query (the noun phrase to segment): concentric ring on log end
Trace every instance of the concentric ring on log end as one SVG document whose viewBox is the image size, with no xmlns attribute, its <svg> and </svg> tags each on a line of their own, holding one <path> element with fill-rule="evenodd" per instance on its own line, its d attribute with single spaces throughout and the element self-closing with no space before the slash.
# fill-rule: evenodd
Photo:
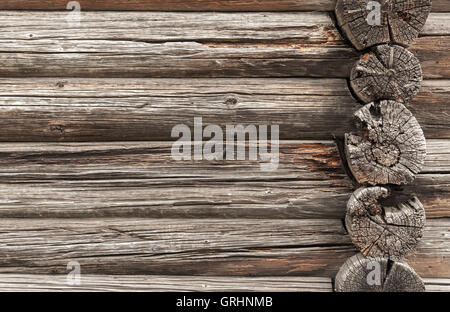
<svg viewBox="0 0 450 312">
<path fill-rule="evenodd" d="M 339 25 L 353 45 L 359 50 L 362 50 L 379 44 L 390 43 L 396 43 L 407 46 L 417 37 L 424 26 L 431 10 L 431 0 L 338 0 L 335 11 L 337 19 Z M 374 15 L 379 8 L 379 19 Z M 373 7 L 373 2 L 378 3 L 378 8 Z"/>
<path fill-rule="evenodd" d="M 371 185 L 388 184 L 401 185 L 411 183 L 424 165 L 426 154 L 426 141 L 422 129 L 413 115 L 403 104 L 393 101 L 381 101 L 365 105 L 355 113 L 356 124 L 362 133 L 358 134 L 345 134 L 345 148 L 348 165 L 354 177 L 358 183 Z"/>
<path fill-rule="evenodd" d="M 415 248 L 422 237 L 425 223 L 425 211 L 423 206 L 417 197 L 413 196 L 409 199 L 393 206 L 384 206 L 380 203 L 380 199 L 385 198 L 389 195 L 389 190 L 383 187 L 378 187 L 361 188 L 355 191 L 351 196 L 347 204 L 347 211 L 345 222 L 348 231 L 354 244 L 361 252 L 364 256 L 373 257 L 381 257 L 395 260 L 399 260 Z"/>
<path fill-rule="evenodd" d="M 419 61 L 411 52 L 404 48 L 396 45 L 392 46 L 386 45 L 382 45 L 373 48 L 373 51 L 362 56 L 352 69 L 350 77 L 350 83 L 353 90 L 359 99 L 366 103 L 372 102 L 378 100 L 393 100 L 404 103 L 414 97 L 419 92 L 422 79 L 423 79 L 421 66 Z"/>
<path fill-rule="evenodd" d="M 335 278 L 335 291 L 340 292 L 421 292 L 425 291 L 425 285 L 420 277 L 410 266 L 405 263 L 399 262 L 395 262 L 382 258 L 367 258 L 359 253 L 347 260 L 341 267 Z"/>
</svg>

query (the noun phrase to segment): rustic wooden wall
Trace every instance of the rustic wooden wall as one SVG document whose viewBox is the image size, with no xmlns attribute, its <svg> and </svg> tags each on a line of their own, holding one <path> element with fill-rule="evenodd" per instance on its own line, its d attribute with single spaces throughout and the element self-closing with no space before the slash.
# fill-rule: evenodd
<svg viewBox="0 0 450 312">
<path fill-rule="evenodd" d="M 186 0 L 81 1 L 82 17 L 80 26 L 67 24 L 66 0 L 0 1 L 0 258 L 0 289 L 35 289 L 224 290 L 332 290 L 331 281 L 341 264 L 356 252 L 342 223 L 347 199 L 355 188 L 340 159 L 339 139 L 349 129 L 352 113 L 360 107 L 346 86 L 350 68 L 359 56 L 334 26 L 334 0 L 224 1 Z M 426 209 L 428 219 L 424 240 L 407 261 L 426 281 L 429 290 L 449 290 L 450 261 L 450 1 L 434 0 L 433 11 L 420 38 L 411 47 L 423 66 L 425 80 L 419 95 L 408 106 L 421 124 L 428 140 L 428 153 L 425 168 L 414 184 L 396 189 L 399 194 L 417 194 Z M 204 124 L 280 124 L 280 167 L 276 172 L 261 172 L 259 164 L 251 161 L 181 162 L 171 159 L 171 128 L 178 123 L 192 125 L 194 116 L 203 117 Z M 67 287 L 63 274 L 70 259 L 80 262 L 84 285 Z"/>
</svg>

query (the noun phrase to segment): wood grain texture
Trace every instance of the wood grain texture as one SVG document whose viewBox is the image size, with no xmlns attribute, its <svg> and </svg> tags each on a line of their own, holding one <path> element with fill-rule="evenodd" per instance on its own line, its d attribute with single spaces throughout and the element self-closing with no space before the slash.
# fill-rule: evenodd
<svg viewBox="0 0 450 312">
<path fill-rule="evenodd" d="M 67 20 L 67 12 L 0 11 L 0 43 L 2 47 L 0 54 L 0 76 L 7 77 L 166 77 L 333 77 L 345 78 L 349 76 L 351 68 L 360 55 L 341 38 L 329 14 L 319 12 L 279 13 L 208 13 L 128 12 L 83 12 L 80 23 L 69 24 Z M 433 13 L 419 38 L 410 49 L 419 55 L 425 78 L 450 78 L 450 33 L 446 13 Z"/>
<path fill-rule="evenodd" d="M 338 0 L 337 3 L 335 13 L 339 25 L 346 36 L 358 50 L 366 49 L 376 45 L 383 44 L 394 43 L 404 45 L 408 45 L 417 38 L 425 23 L 431 10 L 431 0 L 397 0 L 381 1 L 377 2 L 378 7 L 374 6 L 369 0 Z M 379 14 L 378 21 L 375 16 L 374 11 L 377 7 Z"/>
<path fill-rule="evenodd" d="M 212 219 L 163 219 L 129 218 L 123 219 L 108 218 L 104 219 L 1 219 L 0 224 L 0 252 L 8 256 L 0 258 L 0 273 L 50 274 L 63 274 L 67 272 L 67 262 L 78 261 L 84 274 L 132 274 L 227 276 L 311 276 L 332 277 L 346 260 L 356 252 L 340 220 L 325 219 L 321 220 L 260 220 L 250 219 L 234 220 Z M 405 260 L 422 277 L 448 278 L 450 270 L 449 219 L 438 219 L 427 222 L 423 240 L 416 251 Z"/>
<path fill-rule="evenodd" d="M 408 264 L 401 262 L 396 262 L 383 258 L 378 257 L 374 258 L 367 258 L 359 253 L 347 260 L 340 269 L 335 279 L 335 290 L 338 292 L 421 292 L 425 291 L 425 285 L 420 277 Z M 379 268 L 379 274 L 376 273 Z"/>
<path fill-rule="evenodd" d="M 371 52 L 362 55 L 360 60 L 353 66 L 350 78 L 350 84 L 355 94 L 359 99 L 365 103 L 369 103 L 379 100 L 392 100 L 404 103 L 415 97 L 419 91 L 423 77 L 420 62 L 413 54 L 403 47 L 397 46 L 381 45 L 373 48 Z"/>
<path fill-rule="evenodd" d="M 345 219 L 345 224 L 353 243 L 358 247 L 363 257 L 380 257 L 386 259 L 397 261 L 401 261 L 404 256 L 414 250 L 422 237 L 425 221 L 425 213 L 424 208 L 419 199 L 415 196 L 411 196 L 406 200 L 399 200 L 399 203 L 395 205 L 384 205 L 380 203 L 382 199 L 389 196 L 389 189 L 377 186 L 376 187 L 360 188 L 353 193 L 347 204 L 347 213 Z M 359 261 L 351 260 L 349 266 L 352 266 Z M 417 283 L 412 283 L 413 287 Z"/>
<path fill-rule="evenodd" d="M 332 292 L 331 278 L 321 277 L 299 277 L 295 276 L 285 277 L 228 277 L 214 276 L 210 277 L 198 276 L 172 276 L 150 275 L 89 275 L 81 273 L 81 285 L 67 285 L 66 275 L 8 274 L 0 274 L 0 291 L 5 292 L 18 291 L 23 292 L 52 291 L 88 292 L 107 291 L 122 291 L 139 292 L 143 291 L 160 292 L 170 292 L 174 291 L 189 292 L 226 292 L 230 291 L 237 292 L 303 292 L 307 291 L 320 292 Z M 426 291 L 441 292 L 450 291 L 450 279 L 428 278 L 425 282 Z"/>
<path fill-rule="evenodd" d="M 306 218 L 344 218 L 347 201 L 355 188 L 342 166 L 338 150 L 334 142 L 296 141 L 280 143 L 280 157 L 278 170 L 271 172 L 262 172 L 258 161 L 176 161 L 171 158 L 171 142 L 71 143 L 50 144 L 40 143 L 0 143 L 0 217 L 45 217 L 49 218 L 64 217 L 82 218 L 91 217 L 159 217 L 182 218 L 257 218 L 265 219 Z M 424 205 L 429 218 L 450 217 L 450 157 L 449 140 L 430 140 L 428 144 L 429 154 L 422 172 L 413 184 L 393 190 L 408 197 L 415 193 Z"/>
<path fill-rule="evenodd" d="M 275 1 L 271 0 L 229 0 L 225 1 L 209 0 L 134 0 L 123 1 L 119 0 L 78 0 L 82 10 L 135 10 L 176 11 L 333 11 L 335 7 L 335 0 L 279 0 Z M 0 2 L 0 10 L 65 10 L 68 1 L 64 0 L 5 0 Z M 433 0 L 432 11 L 450 11 L 450 6 L 447 0 Z"/>
<path fill-rule="evenodd" d="M 171 130 L 177 123 L 193 127 L 194 117 L 203 117 L 203 124 L 216 124 L 224 127 L 228 124 L 280 125 L 280 139 L 331 139 L 333 135 L 340 136 L 352 130 L 352 120 L 354 112 L 362 107 L 352 98 L 345 79 L 261 79 L 257 78 L 247 79 L 89 79 L 67 78 L 28 78 L 24 79 L 0 78 L 0 117 L 2 121 L 0 141 L 112 141 L 171 140 Z M 450 124 L 446 121 L 450 113 L 450 80 L 425 80 L 418 96 L 410 103 L 405 104 L 421 125 L 427 138 L 450 138 Z"/>
<path fill-rule="evenodd" d="M 332 286 L 331 279 L 324 277 L 298 277 L 294 276 L 288 277 L 230 277 L 214 276 L 210 277 L 194 276 L 128 275 L 86 275 L 81 272 L 81 285 L 68 285 L 65 275 L 0 274 L 0 291 L 10 292 L 14 291 L 29 292 L 44 291 L 95 292 L 99 291 L 128 292 L 231 292 L 332 292 Z M 431 278 L 429 283 L 441 282 Z"/>
<path fill-rule="evenodd" d="M 417 174 L 422 170 L 426 156 L 426 140 L 420 125 L 414 116 L 403 104 L 392 101 L 381 101 L 366 105 L 354 114 L 359 131 L 345 135 L 345 152 L 348 165 L 355 179 L 361 184 L 367 183 L 371 185 L 385 184 L 404 185 L 412 182 Z"/>
<path fill-rule="evenodd" d="M 450 292 L 450 280 L 448 279 L 424 279 L 424 281 L 426 285 L 426 291 L 433 292 Z"/>
<path fill-rule="evenodd" d="M 170 155 L 171 142 L 59 143 L 0 143 L 0 255 L 0 274 L 66 274 L 70 260 L 80 261 L 82 274 L 91 279 L 85 287 L 91 289 L 154 288 L 198 290 L 206 285 L 215 290 L 235 290 L 238 282 L 242 290 L 280 289 L 285 290 L 330 289 L 329 278 L 334 276 L 342 263 L 356 252 L 342 222 L 346 201 L 355 187 L 341 164 L 338 149 L 332 141 L 282 141 L 279 171 L 262 173 L 259 162 L 174 162 Z M 90 141 L 167 140 L 173 125 L 180 123 L 191 124 L 194 116 L 203 116 L 206 123 L 281 124 L 284 139 L 328 139 L 336 131 L 345 132 L 351 114 L 358 106 L 346 87 L 346 79 L 359 55 L 340 35 L 329 12 L 319 13 L 250 13 L 86 12 L 87 8 L 102 10 L 122 10 L 124 5 L 114 1 L 82 2 L 81 24 L 67 23 L 68 11 L 0 11 L 0 63 L 0 119 L 0 141 Z M 449 216 L 450 172 L 449 140 L 430 140 L 431 152 L 415 183 L 395 190 L 401 194 L 417 193 L 431 218 L 418 249 L 406 261 L 423 277 L 450 278 Z M 412 50 L 423 64 L 425 78 L 450 78 L 450 31 L 447 14 L 433 13 Z M 449 126 L 445 118 L 450 86 L 446 80 L 433 80 L 410 106 L 430 138 L 450 138 Z M 253 10 L 254 1 L 213 2 L 204 0 L 190 3 L 134 0 L 125 4 L 138 10 L 190 10 Z M 290 0 L 270 4 L 258 1 L 258 10 L 316 10 L 334 2 L 304 0 L 292 5 Z M 66 2 L 2 1 L 0 9 L 43 9 L 64 10 Z M 0 275 L 0 288 L 17 289 L 31 281 L 31 277 L 2 279 Z M 149 285 L 147 276 L 140 282 L 134 279 L 145 274 L 157 274 L 158 286 Z M 126 274 L 122 278 L 104 277 L 100 281 L 90 274 Z M 232 277 L 260 276 L 255 289 L 255 280 L 227 280 Z M 323 77 L 327 79 L 278 79 L 272 77 Z M 56 287 L 48 279 L 38 284 L 37 288 Z M 152 77 L 188 78 L 184 79 L 136 79 Z M 271 79 L 246 79 L 242 77 L 266 77 Z M 194 77 L 221 78 L 216 80 L 198 79 Z M 434 287 L 445 287 L 446 283 L 436 283 Z M 297 278 L 307 274 L 311 279 Z"/>
</svg>

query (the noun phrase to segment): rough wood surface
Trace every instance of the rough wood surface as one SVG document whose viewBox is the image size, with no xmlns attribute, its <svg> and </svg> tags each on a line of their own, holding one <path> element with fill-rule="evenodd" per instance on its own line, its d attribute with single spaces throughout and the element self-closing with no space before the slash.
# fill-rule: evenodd
<svg viewBox="0 0 450 312">
<path fill-rule="evenodd" d="M 284 275 L 333 277 L 344 262 L 356 252 L 340 220 L 325 219 L 321 220 L 266 220 L 244 219 L 237 220 L 211 219 L 157 219 L 133 218 L 117 219 L 113 218 L 92 219 L 0 219 L 0 251 L 5 257 L 0 258 L 0 273 L 57 274 L 66 274 L 68 261 L 79 261 L 83 274 L 145 274 L 223 276 L 277 276 Z M 448 278 L 450 270 L 449 219 L 434 219 L 427 222 L 423 240 L 418 249 L 405 260 L 412 267 L 423 277 Z"/>
<path fill-rule="evenodd" d="M 175 11 L 333 11 L 335 7 L 335 0 L 279 0 L 275 1 L 271 0 L 229 0 L 225 1 L 209 0 L 130 0 L 126 1 L 118 0 L 78 0 L 82 10 L 134 10 Z M 65 10 L 67 5 L 68 0 L 5 0 L 0 2 L 0 10 Z M 450 6 L 447 0 L 433 0 L 432 11 L 450 11 Z"/>
<path fill-rule="evenodd" d="M 399 185 L 411 183 L 422 168 L 426 157 L 426 142 L 422 129 L 413 115 L 403 104 L 393 101 L 382 101 L 368 104 L 355 113 L 356 121 L 361 132 L 360 134 L 345 134 L 345 150 L 349 167 L 356 180 L 361 184 L 366 183 L 373 185 L 382 184 L 392 184 Z"/>
<path fill-rule="evenodd" d="M 143 291 L 162 292 L 180 291 L 185 292 L 225 292 L 229 291 L 238 292 L 303 292 L 307 291 L 320 292 L 332 292 L 331 278 L 323 277 L 298 277 L 294 276 L 286 277 L 231 277 L 213 276 L 209 277 L 195 276 L 127 275 L 89 275 L 81 273 L 81 285 L 68 285 L 66 275 L 0 274 L 0 291 L 5 292 L 18 291 L 22 292 L 51 291 L 90 292 L 95 291 L 122 291 L 139 292 Z M 437 292 L 450 291 L 450 279 L 429 278 L 424 280 L 426 291 Z"/>
<path fill-rule="evenodd" d="M 331 279 L 326 277 L 230 277 L 214 276 L 210 277 L 190 276 L 166 276 L 144 275 L 86 275 L 81 272 L 80 285 L 69 285 L 65 275 L 36 275 L 14 274 L 0 274 L 0 291 L 10 292 L 15 291 L 25 292 L 46 291 L 70 291 L 74 292 L 85 291 L 95 291 L 166 292 L 332 292 Z M 436 281 L 431 278 L 431 282 Z"/>
<path fill-rule="evenodd" d="M 381 199 L 385 198 L 389 196 L 389 189 L 382 187 L 373 187 L 369 188 L 361 188 L 355 191 L 350 198 L 347 205 L 347 212 L 345 220 L 346 228 L 355 244 L 364 256 L 371 257 L 380 257 L 397 261 L 401 259 L 415 248 L 422 237 L 425 221 L 425 211 L 423 206 L 417 197 L 413 196 L 407 200 L 394 205 L 384 205 L 380 203 Z"/>
<path fill-rule="evenodd" d="M 171 158 L 171 142 L 70 143 L 58 144 L 22 143 L 0 143 L 0 217 L 34 218 L 39 217 L 72 217 L 76 218 L 95 217 L 164 217 L 187 218 L 344 218 L 347 202 L 354 189 L 353 185 L 342 166 L 338 150 L 334 142 L 295 141 L 280 143 L 280 157 L 278 169 L 272 172 L 262 172 L 259 161 L 176 161 Z M 429 152 L 424 169 L 413 184 L 399 188 L 396 193 L 408 196 L 416 194 L 423 203 L 429 218 L 450 217 L 450 140 L 430 140 Z"/>
<path fill-rule="evenodd" d="M 340 136 L 344 133 L 352 131 L 352 114 L 362 106 L 352 98 L 345 79 L 317 79 L 303 78 L 261 79 L 257 78 L 245 79 L 88 79 L 66 78 L 30 78 L 24 79 L 0 78 L 0 117 L 2 121 L 0 141 L 110 141 L 171 140 L 171 130 L 177 123 L 193 127 L 194 117 L 202 116 L 204 124 L 216 124 L 224 127 L 228 124 L 280 125 L 280 139 L 331 139 L 333 135 Z M 421 125 L 427 138 L 450 138 L 450 125 L 444 117 L 450 115 L 450 80 L 424 80 L 421 92 L 411 102 L 405 104 Z"/>
<path fill-rule="evenodd" d="M 347 198 L 354 186 L 340 163 L 338 149 L 333 142 L 282 142 L 280 171 L 263 173 L 258 162 L 208 162 L 204 161 L 174 162 L 170 155 L 171 142 L 67 143 L 0 144 L 0 273 L 66 274 L 68 261 L 80 261 L 82 274 L 127 274 L 122 283 L 139 288 L 136 282 L 128 280 L 129 274 L 202 275 L 194 278 L 194 291 L 206 284 L 217 290 L 224 290 L 225 277 L 213 282 L 205 276 L 261 276 L 259 287 L 281 287 L 285 290 L 307 287 L 322 289 L 324 280 L 315 277 L 302 284 L 286 280 L 285 288 L 276 276 L 295 279 L 300 275 L 327 277 L 326 285 L 342 263 L 356 251 L 341 220 Z M 330 127 L 309 125 L 330 123 L 330 114 L 344 114 L 357 106 L 345 87 L 344 79 L 334 80 L 329 77 L 347 77 L 358 55 L 338 33 L 329 13 L 248 13 L 86 12 L 83 6 L 80 25 L 68 20 L 69 11 L 0 11 L 1 76 L 7 77 L 0 88 L 1 140 L 21 141 L 58 140 L 77 141 L 166 139 L 174 122 L 191 124 L 193 116 L 204 116 L 207 123 L 258 123 L 277 124 L 280 119 L 288 125 L 308 132 L 303 138 L 329 138 Z M 418 250 L 409 256 L 408 262 L 424 277 L 448 277 L 450 249 L 447 240 L 450 214 L 447 196 L 450 185 L 446 141 L 435 141 L 436 150 L 415 183 L 395 190 L 403 194 L 417 193 L 435 218 L 430 222 Z M 448 14 L 433 14 L 413 48 L 424 65 L 424 76 L 429 78 L 450 77 Z M 449 127 L 442 119 L 446 101 L 439 100 L 447 87 L 433 81 L 431 88 L 439 94 L 429 97 L 437 114 L 414 103 L 432 137 L 447 137 Z M 331 86 L 323 87 L 324 79 L 299 87 L 299 79 L 292 79 L 288 88 L 301 90 L 286 93 L 285 81 L 270 82 L 276 91 L 267 89 L 269 79 L 250 83 L 241 77 L 291 77 L 326 77 Z M 121 79 L 101 79 L 83 80 L 72 77 L 187 77 L 183 80 Z M 118 287 L 121 282 L 111 278 L 100 281 L 91 278 L 89 288 Z M 191 77 L 240 77 L 234 82 L 226 79 L 206 82 Z M 170 276 L 159 277 L 161 287 L 170 288 Z M 317 118 L 309 121 L 304 116 L 294 122 L 291 112 Z M 247 290 L 254 281 L 239 280 L 242 289 Z M 179 278 L 175 289 L 186 287 L 187 279 Z M 12 276 L 5 285 L 14 289 L 16 281 Z M 0 8 L 21 3 L 8 1 L 0 3 Z M 58 77 L 62 79 L 34 79 L 29 77 Z M 225 10 L 225 4 L 209 4 Z M 94 5 L 107 5 L 100 0 Z"/>
<path fill-rule="evenodd" d="M 81 24 L 68 24 L 66 12 L 0 11 L 0 42 L 2 49 L 0 55 L 0 76 L 13 77 L 138 77 L 327 77 L 347 78 L 354 63 L 359 57 L 358 53 L 341 38 L 329 14 L 317 12 L 289 13 L 180 13 L 154 12 L 82 12 Z M 450 77 L 450 29 L 445 21 L 450 15 L 436 13 L 431 15 L 422 35 L 412 47 L 412 52 L 420 51 L 419 57 L 426 78 L 441 78 Z"/>
<path fill-rule="evenodd" d="M 439 279 L 424 279 L 424 281 L 426 285 L 426 291 L 433 292 L 450 292 L 450 280 L 448 279 L 440 278 L 442 279 L 437 278 Z"/>
<path fill-rule="evenodd" d="M 425 24 L 431 9 L 431 0 L 384 0 L 376 2 L 380 5 L 379 12 L 379 21 L 375 14 L 376 7 L 371 5 L 371 0 L 338 0 L 336 6 L 336 15 L 339 25 L 347 37 L 358 50 L 362 50 L 379 44 L 394 43 L 408 45 L 419 36 L 419 34 Z"/>
<path fill-rule="evenodd" d="M 416 96 L 419 91 L 422 78 L 422 72 L 420 62 L 413 54 L 403 47 L 395 46 L 382 45 L 374 48 L 372 52 L 363 55 L 359 61 L 353 67 L 350 78 L 350 83 L 353 90 L 360 100 L 366 103 L 373 102 L 379 100 L 392 100 L 404 103 Z"/>
<path fill-rule="evenodd" d="M 346 261 L 340 269 L 335 279 L 335 290 L 339 292 L 421 292 L 425 291 L 425 284 L 413 269 L 405 263 L 391 261 L 384 258 L 366 258 L 361 254 L 357 254 Z M 379 268 L 379 274 L 375 271 Z"/>
</svg>

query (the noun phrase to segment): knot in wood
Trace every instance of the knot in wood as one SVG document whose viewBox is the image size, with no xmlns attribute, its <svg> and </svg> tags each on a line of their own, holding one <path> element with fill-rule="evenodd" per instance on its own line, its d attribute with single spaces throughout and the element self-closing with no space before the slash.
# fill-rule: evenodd
<svg viewBox="0 0 450 312">
<path fill-rule="evenodd" d="M 359 51 L 376 45 L 388 43 L 395 43 L 407 46 L 417 37 L 424 26 L 429 14 L 431 10 L 431 0 L 379 0 L 375 1 L 369 0 L 338 0 L 335 11 L 338 23 L 344 33 L 351 42 Z M 379 6 L 373 6 L 373 2 L 379 3 Z"/>
<path fill-rule="evenodd" d="M 404 103 L 416 96 L 420 89 L 423 78 L 421 66 L 419 61 L 411 52 L 400 46 L 393 46 L 384 45 L 375 47 L 371 52 L 364 55 L 356 63 L 352 69 L 350 77 L 350 84 L 356 96 L 362 101 L 366 103 L 372 102 L 378 100 L 393 100 Z"/>
<path fill-rule="evenodd" d="M 425 220 L 425 212 L 424 208 L 418 199 L 413 196 L 406 200 L 392 205 L 386 206 L 380 203 L 380 199 L 388 197 L 390 191 L 383 187 L 372 187 L 368 188 L 360 188 L 353 193 L 348 202 L 345 223 L 353 242 L 358 248 L 364 256 L 377 257 L 382 257 L 390 259 L 399 260 L 409 252 L 414 249 L 422 237 Z"/>
<path fill-rule="evenodd" d="M 426 154 L 426 141 L 420 125 L 411 113 L 403 104 L 392 101 L 380 101 L 382 102 L 371 103 L 366 105 L 354 114 L 361 134 L 351 133 L 345 135 L 345 148 L 348 165 L 355 179 L 361 184 L 377 185 L 382 184 L 393 184 L 400 185 L 407 184 L 413 181 L 424 165 Z"/>
</svg>

